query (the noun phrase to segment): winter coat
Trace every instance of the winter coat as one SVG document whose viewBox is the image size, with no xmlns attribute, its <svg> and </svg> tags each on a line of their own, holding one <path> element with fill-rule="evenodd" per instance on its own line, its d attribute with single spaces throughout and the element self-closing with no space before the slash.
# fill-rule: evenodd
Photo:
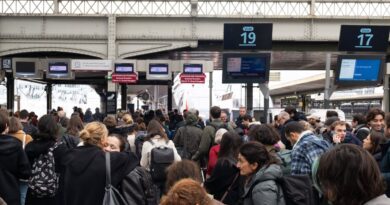
<svg viewBox="0 0 390 205">
<path fill-rule="evenodd" d="M 61 200 L 63 204 L 68 205 L 91 204 L 102 204 L 105 191 L 106 174 L 105 161 L 105 152 L 99 147 L 87 144 L 87 145 L 80 146 L 73 149 L 66 153 L 61 162 L 62 164 L 62 169 L 61 173 L 64 173 L 64 183 L 59 185 L 64 187 L 60 190 L 65 190 Z M 118 187 L 125 176 L 131 172 L 135 168 L 138 163 L 136 156 L 129 152 L 110 152 L 111 172 L 111 183 L 114 187 Z"/>
<path fill-rule="evenodd" d="M 128 204 L 147 205 L 157 205 L 159 200 L 159 196 L 157 196 L 158 192 L 153 182 L 150 174 L 145 168 L 141 167 L 137 167 L 129 173 L 121 182 L 121 192 L 124 198 Z"/>
<path fill-rule="evenodd" d="M 279 165 L 272 164 L 268 167 L 262 167 L 244 187 L 243 204 L 246 205 L 285 205 L 282 188 L 274 181 L 282 176 L 282 171 Z M 251 192 L 250 192 L 251 186 L 254 186 Z M 256 181 L 260 181 L 259 183 L 255 184 Z"/>
<path fill-rule="evenodd" d="M 55 142 L 55 140 L 53 139 L 49 140 L 41 138 L 41 134 L 38 133 L 38 134 L 34 136 L 36 137 L 33 141 L 26 145 L 25 150 L 25 151 L 32 167 L 34 162 L 41 154 L 46 154 L 48 151 L 50 147 L 54 146 Z M 48 197 L 38 198 L 32 195 L 30 189 L 28 189 L 26 199 L 26 205 L 35 205 L 33 204 L 42 205 L 55 205 L 56 203 L 56 196 L 52 197 Z"/>
<path fill-rule="evenodd" d="M 390 199 L 384 194 L 382 195 L 377 197 L 363 204 L 366 205 L 389 205 L 390 203 Z"/>
<path fill-rule="evenodd" d="M 0 135 L 0 195 L 3 199 L 8 205 L 20 205 L 19 179 L 28 179 L 31 173 L 31 169 L 27 157 L 24 152 L 20 141 L 14 137 L 6 135 Z"/>
<path fill-rule="evenodd" d="M 208 164 L 207 169 L 207 175 L 211 175 L 217 163 L 218 158 L 218 154 L 220 150 L 220 145 L 218 144 L 219 145 L 215 145 L 210 149 L 209 156 Z"/>
<path fill-rule="evenodd" d="M 174 143 L 176 147 L 184 147 L 184 142 L 188 152 L 189 152 L 191 156 L 195 154 L 197 150 L 198 150 L 202 135 L 202 130 L 199 128 L 193 125 L 185 125 L 187 126 L 180 127 L 177 131 L 173 140 Z"/>
<path fill-rule="evenodd" d="M 218 159 L 217 163 L 210 177 L 205 181 L 204 185 L 208 192 L 213 195 L 215 199 L 220 201 L 227 190 L 232 185 L 231 189 L 222 202 L 229 205 L 234 205 L 238 203 L 240 197 L 243 193 L 243 177 L 239 176 L 239 170 L 236 166 L 236 160 L 233 158 L 227 158 L 223 157 L 223 158 Z"/>
<path fill-rule="evenodd" d="M 219 119 L 215 119 L 209 125 L 205 127 L 202 133 L 202 135 L 198 151 L 195 154 L 192 158 L 194 160 L 198 160 L 204 157 L 208 158 L 209 151 L 213 144 L 214 144 L 214 140 L 215 134 L 217 130 L 213 127 L 219 127 L 224 123 Z"/>
</svg>

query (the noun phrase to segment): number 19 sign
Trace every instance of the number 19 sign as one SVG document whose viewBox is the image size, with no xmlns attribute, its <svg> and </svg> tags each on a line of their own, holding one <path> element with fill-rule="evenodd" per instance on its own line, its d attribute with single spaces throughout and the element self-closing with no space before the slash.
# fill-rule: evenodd
<svg viewBox="0 0 390 205">
<path fill-rule="evenodd" d="M 339 51 L 350 51 L 381 52 L 385 52 L 387 51 L 389 35 L 389 26 L 380 26 L 348 25 L 342 25 L 341 28 L 339 42 Z"/>
<path fill-rule="evenodd" d="M 268 50 L 272 49 L 272 23 L 262 24 L 255 24 L 251 23 L 249 24 L 224 24 L 224 49 L 231 49 L 236 50 L 234 49 L 249 50 Z"/>
</svg>

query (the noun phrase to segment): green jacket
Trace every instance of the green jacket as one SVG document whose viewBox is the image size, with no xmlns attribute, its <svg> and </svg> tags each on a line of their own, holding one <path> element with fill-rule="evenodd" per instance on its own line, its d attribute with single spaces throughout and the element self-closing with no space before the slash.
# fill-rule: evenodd
<svg viewBox="0 0 390 205">
<path fill-rule="evenodd" d="M 210 149 L 213 144 L 214 146 L 214 141 L 216 130 L 214 127 L 219 127 L 224 123 L 219 119 L 214 119 L 210 124 L 212 125 L 207 125 L 204 129 L 202 133 L 202 135 L 198 151 L 195 154 L 192 158 L 194 160 L 198 160 L 202 158 L 203 157 L 208 158 L 209 152 Z M 231 131 L 232 131 L 230 127 L 228 127 L 230 132 Z"/>
</svg>

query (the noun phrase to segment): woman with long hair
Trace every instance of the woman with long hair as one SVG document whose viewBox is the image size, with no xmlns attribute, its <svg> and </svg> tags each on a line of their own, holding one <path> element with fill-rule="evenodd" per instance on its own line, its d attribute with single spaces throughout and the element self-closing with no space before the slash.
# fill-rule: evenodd
<svg viewBox="0 0 390 205">
<path fill-rule="evenodd" d="M 164 177 L 165 173 L 159 169 L 158 171 L 150 169 L 152 157 L 151 158 L 153 148 L 163 147 L 165 149 L 172 149 L 173 156 L 168 156 L 173 158 L 172 164 L 175 161 L 180 161 L 181 159 L 180 155 L 178 154 L 174 144 L 171 140 L 169 140 L 162 125 L 156 120 L 151 120 L 148 124 L 146 137 L 144 138 L 144 142 L 142 147 L 140 165 L 145 168 L 149 171 L 151 171 L 151 174 L 154 179 L 154 182 L 158 187 L 161 194 L 164 190 L 164 187 L 166 178 Z M 165 162 L 163 166 L 168 166 L 170 162 Z"/>
<path fill-rule="evenodd" d="M 382 153 L 381 144 L 382 144 L 386 143 L 386 139 L 383 133 L 375 131 L 372 130 L 368 136 L 363 140 L 363 148 L 373 155 L 379 166 L 381 161 L 382 157 Z"/>
<path fill-rule="evenodd" d="M 282 176 L 282 172 L 281 168 L 277 163 L 277 159 L 268 152 L 265 146 L 258 142 L 249 142 L 249 143 L 242 145 L 239 151 L 237 167 L 240 169 L 240 174 L 246 178 L 244 187 L 243 202 L 244 205 L 265 205 L 272 204 L 285 205 L 282 188 L 277 184 L 276 180 Z"/>
<path fill-rule="evenodd" d="M 237 162 L 237 158 L 239 149 L 242 143 L 240 136 L 234 132 L 230 131 L 223 134 L 218 155 L 218 159 L 215 167 L 210 177 L 206 180 L 204 185 L 210 194 L 214 195 L 214 198 L 226 204 L 237 204 L 240 198 L 243 178 L 239 176 L 239 170 L 236 166 Z"/>
<path fill-rule="evenodd" d="M 52 156 L 54 147 L 58 137 L 59 128 L 56 122 L 54 117 L 51 115 L 44 115 L 39 119 L 38 124 L 38 133 L 33 136 L 33 141 L 27 144 L 25 148 L 25 151 L 32 167 L 32 177 L 39 175 L 42 164 L 38 163 L 42 156 Z M 30 181 L 26 199 L 26 204 L 29 205 L 37 204 L 41 205 L 48 204 L 56 204 L 56 198 L 55 194 L 49 194 L 45 196 L 40 196 L 37 192 L 32 189 L 32 187 L 38 187 L 42 185 L 33 183 Z M 49 160 L 45 161 L 47 163 L 55 163 L 49 157 Z M 53 179 L 48 179 L 54 181 L 56 176 L 52 175 Z"/>
</svg>

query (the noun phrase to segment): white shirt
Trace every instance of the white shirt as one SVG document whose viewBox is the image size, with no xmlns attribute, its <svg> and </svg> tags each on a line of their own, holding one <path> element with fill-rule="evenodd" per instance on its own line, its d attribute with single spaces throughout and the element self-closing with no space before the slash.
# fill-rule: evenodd
<svg viewBox="0 0 390 205">
<path fill-rule="evenodd" d="M 150 153 L 151 155 L 151 151 L 154 147 L 165 146 L 173 149 L 174 155 L 174 161 L 181 161 L 181 158 L 179 154 L 178 154 L 174 144 L 170 139 L 168 143 L 160 136 L 158 134 L 151 139 L 154 144 L 153 146 L 149 141 L 146 141 L 143 143 L 141 155 L 140 165 L 148 170 L 150 170 L 151 158 Z"/>
</svg>

